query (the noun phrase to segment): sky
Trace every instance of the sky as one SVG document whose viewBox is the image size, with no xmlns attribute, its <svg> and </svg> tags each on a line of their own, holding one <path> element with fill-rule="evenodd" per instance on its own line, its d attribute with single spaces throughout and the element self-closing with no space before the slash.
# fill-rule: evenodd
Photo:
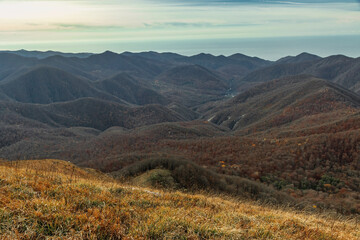
<svg viewBox="0 0 360 240">
<path fill-rule="evenodd" d="M 342 54 L 355 57 L 360 57 L 360 2 L 356 0 L 232 0 L 225 1 L 213 0 L 97 0 L 40 0 L 36 1 L 28 0 L 0 1 L 0 50 L 52 50 L 68 52 L 91 52 L 98 53 L 108 50 L 116 52 L 130 51 L 137 52 L 144 51 L 175 52 L 186 55 L 192 55 L 202 52 L 227 55 L 239 52 L 245 54 L 274 60 L 283 56 L 309 52 L 323 56 Z"/>
</svg>

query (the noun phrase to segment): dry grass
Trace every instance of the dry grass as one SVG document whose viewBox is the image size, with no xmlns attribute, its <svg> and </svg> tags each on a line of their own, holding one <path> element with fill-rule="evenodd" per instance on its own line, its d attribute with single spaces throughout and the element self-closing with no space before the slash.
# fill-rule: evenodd
<svg viewBox="0 0 360 240">
<path fill-rule="evenodd" d="M 89 170 L 80 169 L 69 163 L 55 160 L 45 160 L 41 161 L 23 161 L 11 164 L 5 163 L 0 163 L 0 233 L 1 239 L 342 239 L 346 240 L 355 239 L 360 239 L 359 225 L 355 220 L 336 218 L 325 215 L 302 213 L 298 213 L 292 210 L 274 208 L 212 196 L 194 195 L 141 188 L 136 188 L 118 183 L 112 180 L 108 176 Z"/>
</svg>

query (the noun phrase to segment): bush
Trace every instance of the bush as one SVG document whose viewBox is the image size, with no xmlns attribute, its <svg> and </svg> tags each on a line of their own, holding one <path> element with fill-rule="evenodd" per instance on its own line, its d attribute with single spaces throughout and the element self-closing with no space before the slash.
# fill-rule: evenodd
<svg viewBox="0 0 360 240">
<path fill-rule="evenodd" d="M 170 173 L 163 171 L 158 171 L 153 173 L 152 173 L 149 178 L 149 179 L 151 186 L 158 187 L 167 188 L 171 188 L 174 186 L 175 186 L 174 180 Z"/>
<path fill-rule="evenodd" d="M 171 176 L 179 187 L 187 190 L 194 191 L 204 190 L 215 193 L 225 193 L 234 196 L 253 199 L 263 202 L 280 203 L 284 203 L 288 204 L 294 201 L 291 197 L 283 193 L 277 191 L 263 184 L 252 181 L 241 177 L 219 174 L 204 168 L 192 162 L 186 160 L 173 158 L 158 158 L 154 159 L 147 159 L 124 168 L 113 174 L 118 178 L 129 179 L 137 176 L 147 171 L 158 168 L 166 169 L 171 171 Z M 166 182 L 163 176 L 154 176 L 153 180 L 161 185 L 166 184 Z"/>
</svg>

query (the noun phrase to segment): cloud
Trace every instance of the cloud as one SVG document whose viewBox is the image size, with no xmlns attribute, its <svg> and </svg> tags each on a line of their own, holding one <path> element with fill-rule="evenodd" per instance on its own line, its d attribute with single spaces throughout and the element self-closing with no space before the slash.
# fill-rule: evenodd
<svg viewBox="0 0 360 240">
<path fill-rule="evenodd" d="M 144 23 L 144 26 L 148 28 L 199 28 L 223 28 L 234 27 L 255 26 L 259 25 L 261 24 L 251 23 L 250 22 L 227 24 L 223 24 L 208 22 L 156 22 L 154 23 Z"/>
<path fill-rule="evenodd" d="M 181 0 L 183 1 L 175 0 L 154 0 L 154 2 L 171 3 L 183 4 L 200 5 L 222 4 L 244 4 L 248 3 L 259 4 L 275 4 L 273 3 L 282 4 L 318 4 L 339 3 L 353 3 L 357 1 L 360 2 L 360 0 Z"/>
<path fill-rule="evenodd" d="M 75 39 L 81 41 L 121 41 L 125 39 L 132 41 L 151 41 L 155 39 L 165 41 L 175 39 L 183 41 L 184 40 L 220 38 L 261 38 L 295 36 L 360 35 L 360 17 L 357 11 L 358 1 L 345 1 L 289 0 L 249 0 L 245 1 L 191 0 L 135 0 L 130 2 L 123 0 L 113 0 L 91 1 L 87 0 L 69 1 L 5 1 L 0 1 L 0 39 L 5 42 L 24 41 L 38 42 L 44 40 L 70 42 Z"/>
<path fill-rule="evenodd" d="M 204 27 L 213 27 L 217 25 L 209 22 L 156 22 L 154 23 L 144 23 L 144 26 L 148 28 L 166 28 L 171 27 L 180 28 L 184 28 L 195 27 L 195 28 L 199 27 L 203 28 Z"/>
<path fill-rule="evenodd" d="M 106 30 L 119 30 L 124 28 L 123 26 L 113 25 L 95 25 L 77 24 L 61 23 L 60 23 L 53 24 L 54 27 L 66 30 Z"/>
</svg>

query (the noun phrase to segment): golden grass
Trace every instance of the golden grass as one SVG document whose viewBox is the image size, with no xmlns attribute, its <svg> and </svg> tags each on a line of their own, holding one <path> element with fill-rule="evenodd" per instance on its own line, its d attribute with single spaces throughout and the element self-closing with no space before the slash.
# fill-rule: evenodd
<svg viewBox="0 0 360 240">
<path fill-rule="evenodd" d="M 250 202 L 241 202 L 216 196 L 194 195 L 177 192 L 166 192 L 158 190 L 134 187 L 115 182 L 107 176 L 98 172 L 79 168 L 67 162 L 52 160 L 21 161 L 14 164 L 0 163 L 0 239 L 7 239 L 325 239 L 360 239 L 360 233 L 359 226 L 355 220 L 335 218 L 319 214 L 299 213 L 294 211 L 257 205 Z"/>
</svg>

